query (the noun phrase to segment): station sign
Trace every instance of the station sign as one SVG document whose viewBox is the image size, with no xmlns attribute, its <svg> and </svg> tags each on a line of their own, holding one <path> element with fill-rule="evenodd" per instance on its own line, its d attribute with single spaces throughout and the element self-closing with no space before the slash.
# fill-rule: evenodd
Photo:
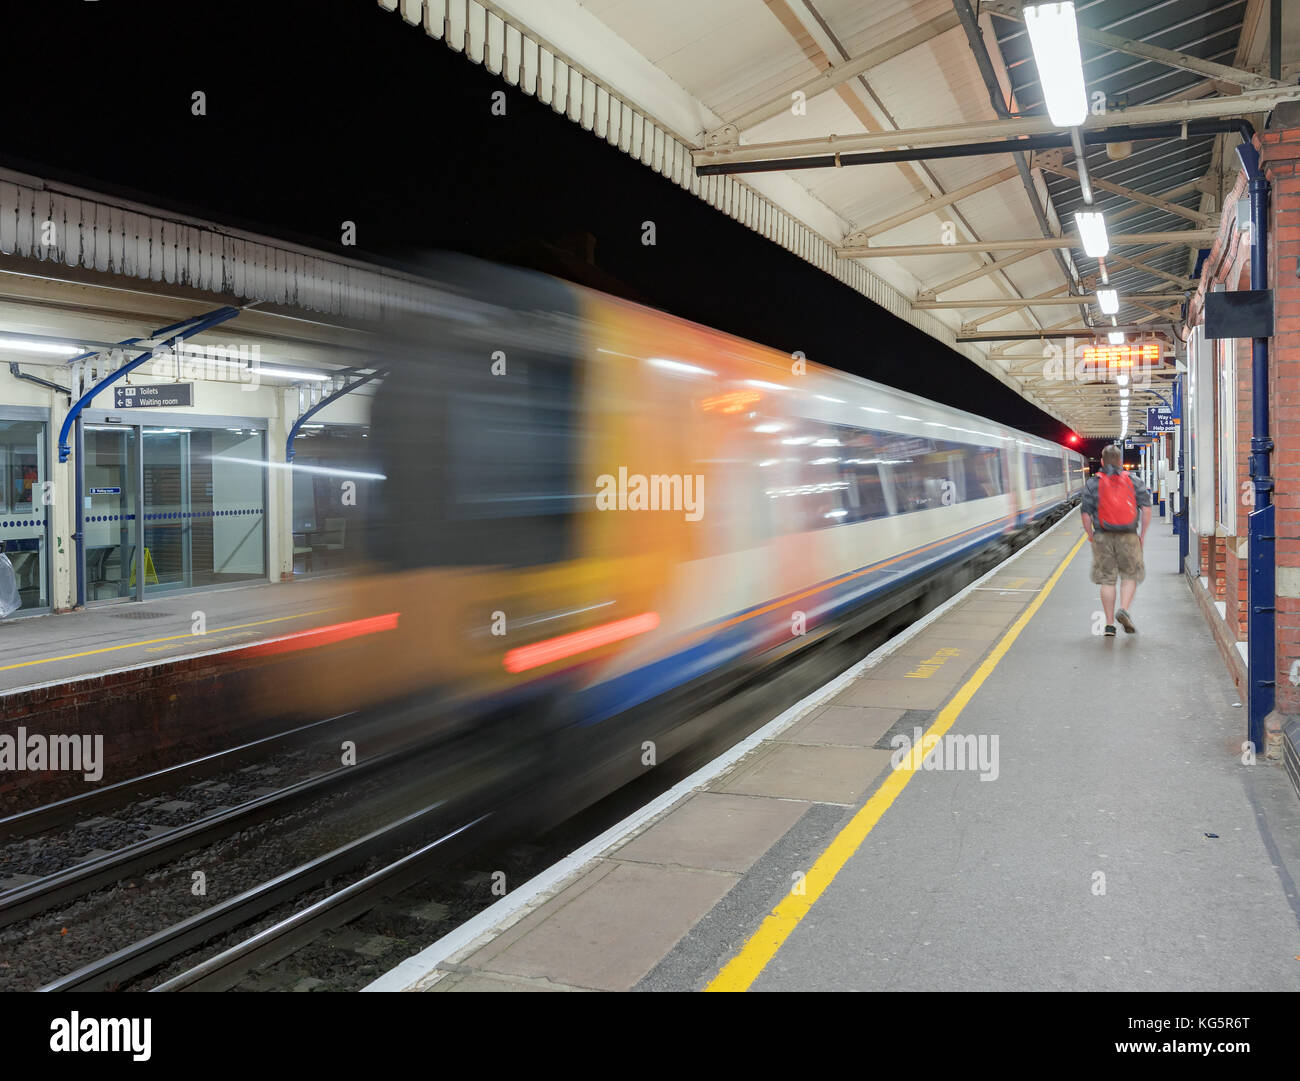
<svg viewBox="0 0 1300 1081">
<path fill-rule="evenodd" d="M 90 495 L 120 495 L 122 491 L 120 486 L 112 487 L 93 487 L 88 490 Z"/>
<path fill-rule="evenodd" d="M 114 388 L 114 407 L 121 409 L 128 408 L 193 406 L 193 383 L 173 383 L 171 384 L 138 384 L 126 386 L 118 386 Z"/>
<path fill-rule="evenodd" d="M 1094 364 L 1113 373 L 1117 372 L 1122 373 L 1134 367 L 1158 365 L 1161 359 L 1162 347 L 1159 342 L 1150 341 L 1142 343 L 1088 346 L 1083 349 L 1083 357 L 1086 363 Z"/>
<path fill-rule="evenodd" d="M 1169 407 L 1147 407 L 1147 417 L 1146 428 L 1148 432 L 1171 432 L 1175 430 L 1177 420 L 1173 412 Z"/>
</svg>

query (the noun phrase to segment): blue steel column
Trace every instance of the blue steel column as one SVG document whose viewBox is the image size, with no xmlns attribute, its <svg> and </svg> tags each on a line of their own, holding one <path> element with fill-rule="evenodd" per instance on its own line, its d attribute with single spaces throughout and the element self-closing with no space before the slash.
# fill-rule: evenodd
<svg viewBox="0 0 1300 1081">
<path fill-rule="evenodd" d="M 1274 446 L 1269 434 L 1268 337 L 1252 338 L 1252 429 L 1250 471 L 1254 489 L 1255 510 L 1249 515 L 1248 642 L 1249 705 L 1248 738 L 1260 754 L 1264 748 L 1264 719 L 1273 708 L 1275 695 L 1275 509 L 1270 499 L 1275 482 L 1270 474 L 1270 453 Z M 1251 289 L 1269 289 L 1267 253 L 1269 184 L 1259 168 L 1259 152 L 1249 143 L 1243 142 L 1236 150 L 1249 179 L 1251 223 Z"/>
<path fill-rule="evenodd" d="M 1186 372 L 1176 376 L 1179 386 L 1178 400 L 1179 408 L 1178 438 L 1175 449 L 1178 479 L 1178 509 L 1174 519 L 1174 525 L 1179 541 L 1178 571 L 1185 574 L 1189 547 L 1189 509 L 1187 503 L 1186 471 L 1187 411 Z M 1187 363 L 1191 363 L 1190 356 Z"/>
<path fill-rule="evenodd" d="M 74 471 L 75 477 L 75 531 L 73 535 L 76 554 L 76 607 L 83 608 L 85 604 L 86 582 L 86 571 L 84 541 L 84 492 L 83 487 L 84 433 L 82 417 L 78 416 L 75 421 L 76 467 Z"/>
</svg>

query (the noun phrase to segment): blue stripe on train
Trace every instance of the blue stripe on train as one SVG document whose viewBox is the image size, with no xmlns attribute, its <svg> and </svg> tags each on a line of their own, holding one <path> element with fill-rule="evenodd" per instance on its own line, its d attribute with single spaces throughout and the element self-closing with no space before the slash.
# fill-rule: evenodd
<svg viewBox="0 0 1300 1081">
<path fill-rule="evenodd" d="M 596 724 L 635 706 L 640 705 L 757 650 L 772 635 L 773 620 L 749 620 L 724 629 L 692 647 L 580 692 L 576 697 L 577 715 L 580 725 Z M 853 580 L 820 590 L 828 596 L 807 612 L 810 627 L 833 616 L 864 604 L 872 597 L 913 581 L 940 565 L 960 558 L 1006 531 L 999 522 L 971 538 L 965 537 L 927 552 L 917 554 Z M 788 628 L 789 612 L 783 609 L 776 618 Z M 744 610 L 752 613 L 760 605 Z"/>
</svg>

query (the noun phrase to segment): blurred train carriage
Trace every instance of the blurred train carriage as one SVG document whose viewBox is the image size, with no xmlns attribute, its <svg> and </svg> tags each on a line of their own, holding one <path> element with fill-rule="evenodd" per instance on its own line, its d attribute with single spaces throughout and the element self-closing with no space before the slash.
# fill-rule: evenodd
<svg viewBox="0 0 1300 1081">
<path fill-rule="evenodd" d="M 385 379 L 374 400 L 370 443 L 386 479 L 367 531 L 368 565 L 350 581 L 340 641 L 299 654 L 291 676 L 276 673 L 277 689 L 321 717 L 344 709 L 379 710 L 396 703 L 427 711 L 430 725 L 464 726 L 487 714 L 516 718 L 515 738 L 566 730 L 595 755 L 635 760 L 642 742 L 681 719 L 671 704 L 721 680 L 745 674 L 833 633 L 847 633 L 914 601 L 936 582 L 1067 506 L 1082 490 L 1086 465 L 1079 454 L 984 419 L 817 365 L 797 375 L 784 354 L 639 306 L 539 275 L 467 261 L 445 277 L 456 318 L 395 330 Z M 649 491 L 672 505 L 632 510 Z"/>
</svg>

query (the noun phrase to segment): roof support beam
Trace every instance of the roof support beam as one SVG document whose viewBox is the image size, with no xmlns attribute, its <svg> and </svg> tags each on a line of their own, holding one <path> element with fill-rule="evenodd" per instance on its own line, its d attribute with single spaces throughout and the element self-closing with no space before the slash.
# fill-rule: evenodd
<svg viewBox="0 0 1300 1081">
<path fill-rule="evenodd" d="M 1039 250 L 1028 250 L 988 263 L 957 277 L 921 291 L 918 295 L 918 299 L 933 299 L 939 294 L 958 287 L 971 281 L 996 273 L 1006 267 L 1043 253 Z"/>
<path fill-rule="evenodd" d="M 731 128 L 738 132 L 742 132 L 789 110 L 795 95 L 801 93 L 809 99 L 829 91 L 957 26 L 958 20 L 955 12 L 946 12 L 880 45 L 859 57 L 834 65 L 817 77 L 737 118 L 723 129 Z"/>
<path fill-rule="evenodd" d="M 858 231 L 864 238 L 883 233 L 963 199 L 996 186 L 1017 176 L 1018 172 L 1016 166 L 1011 166 L 980 180 L 948 192 L 942 196 L 933 196 L 921 205 L 870 225 Z"/>
<path fill-rule="evenodd" d="M 973 332 L 980 326 L 997 320 L 1014 313 L 1015 309 L 1010 307 L 1004 307 L 999 310 L 982 316 L 963 325 L 962 330 L 966 332 Z M 1036 295 L 1036 299 L 1055 297 L 1069 292 L 1068 286 L 1063 285 Z M 1089 297 L 1079 296 L 1076 302 L 1085 306 L 1089 301 Z"/>
<path fill-rule="evenodd" d="M 1201 226 L 1209 225 L 1211 221 L 1209 216 L 1159 197 L 1146 194 L 1126 186 L 1110 182 L 1088 174 L 1093 188 L 1123 196 L 1136 202 L 1144 204 L 1190 220 Z M 1079 180 L 1081 175 L 1075 170 L 1062 165 L 1055 165 L 1044 162 L 1036 162 L 1043 171 L 1069 178 Z"/>
<path fill-rule="evenodd" d="M 1114 254 L 1109 254 L 1106 258 L 1108 269 L 1112 264 L 1137 270 L 1163 279 L 1182 288 L 1190 290 L 1197 288 L 1197 282 L 1193 279 L 1181 277 L 1148 265 L 1146 261 L 1178 245 L 1162 245 L 1142 254 L 1141 259 L 1132 259 Z"/>
<path fill-rule="evenodd" d="M 1041 295 L 1019 300 L 1009 300 L 1005 298 L 990 298 L 943 301 L 915 302 L 913 306 L 919 310 L 936 310 L 978 308 L 1005 308 L 1008 315 L 1012 310 L 1030 307 L 1089 304 L 1095 302 L 1095 297 L 1091 295 L 1057 296 Z M 1121 296 L 1124 302 L 1144 300 L 1163 302 L 1182 300 L 1182 294 L 1125 294 Z"/>
<path fill-rule="evenodd" d="M 1042 253 L 1038 251 L 1025 251 L 996 261 L 934 286 L 925 288 L 918 293 L 917 299 L 924 300 L 934 299 L 937 295 L 993 273 L 1013 264 Z M 1201 181 L 1192 181 L 1162 193 L 1161 198 L 1168 199 L 1177 198 L 1200 187 Z M 1111 224 L 1126 216 L 1131 216 L 1144 208 L 1136 204 L 1109 217 Z M 1162 247 L 1142 254 L 1142 258 L 1147 258 L 1168 248 Z M 1121 261 L 1123 258 L 1112 253 L 1106 257 L 1108 261 Z"/>
<path fill-rule="evenodd" d="M 1216 79 L 1246 89 L 1260 89 L 1280 86 L 1280 82 L 1254 72 L 1213 62 L 1185 53 L 1160 47 L 1089 27 L 1079 21 L 1078 36 L 1081 41 L 1088 41 L 1122 53 L 1198 74 L 1208 79 Z M 1024 22 L 1020 6 L 1009 3 L 986 0 L 981 6 L 981 10 L 1011 21 Z"/>
<path fill-rule="evenodd" d="M 1076 233 L 1060 237 L 1024 238 L 970 242 L 866 247 L 860 246 L 844 246 L 836 249 L 837 258 L 896 258 L 910 256 L 939 255 L 960 252 L 1005 250 L 1040 252 L 1064 248 L 1082 248 L 1082 241 Z M 1110 237 L 1111 246 L 1174 244 L 1198 245 L 1211 243 L 1217 233 L 1212 229 L 1116 234 Z"/>
<path fill-rule="evenodd" d="M 1046 328 L 1041 332 L 1000 331 L 977 334 L 960 334 L 956 336 L 956 342 L 1030 342 L 1048 339 L 1083 338 L 1091 340 L 1114 330 L 1123 330 L 1134 334 L 1140 330 L 1149 332 L 1151 328 L 1129 324 L 1116 327 L 1107 326 L 1097 327 L 1076 326 L 1071 328 L 1063 324 L 1057 327 Z"/>
<path fill-rule="evenodd" d="M 691 151 L 696 166 L 760 162 L 771 159 L 911 148 L 958 146 L 978 142 L 1017 139 L 1025 136 L 1062 134 L 1049 117 L 1020 117 L 1007 119 L 887 131 L 824 136 L 819 138 L 724 146 L 709 146 Z M 1300 100 L 1300 86 L 1282 86 L 1225 97 L 1135 106 L 1125 110 L 1113 110 L 1102 116 L 1090 115 L 1080 129 L 1086 133 L 1103 132 L 1110 129 L 1208 119 L 1243 116 L 1269 110 L 1282 101 Z M 1116 133 L 1117 140 L 1125 138 L 1122 130 Z"/>
</svg>

